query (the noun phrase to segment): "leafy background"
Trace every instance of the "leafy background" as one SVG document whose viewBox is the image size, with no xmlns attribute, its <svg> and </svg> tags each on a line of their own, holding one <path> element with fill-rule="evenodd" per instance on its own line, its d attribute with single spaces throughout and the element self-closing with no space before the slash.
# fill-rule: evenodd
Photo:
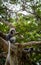
<svg viewBox="0 0 41 65">
<path fill-rule="evenodd" d="M 14 26 L 16 27 L 16 31 L 20 33 L 14 37 L 16 37 L 16 42 L 19 42 L 19 43 L 25 43 L 25 42 L 29 42 L 29 41 L 41 41 L 41 0 L 38 1 L 38 0 L 36 1 L 36 4 L 34 0 L 26 0 L 26 2 L 30 2 L 31 3 L 33 1 L 35 4 L 34 4 L 33 3 L 30 5 L 30 7 L 33 10 L 33 15 L 31 14 L 25 16 L 25 15 L 22 14 L 20 13 L 17 16 L 18 16 L 18 20 L 17 17 L 14 18 L 14 17 L 12 18 L 12 17 L 10 17 L 10 14 L 8 14 L 8 12 L 7 12 L 7 7 L 2 4 L 2 1 L 0 0 L 0 31 L 1 31 L 7 34 L 10 28 L 10 27 L 4 23 L 2 23 L 3 20 L 2 19 L 4 19 L 6 23 L 7 21 L 10 23 Z M 39 62 L 39 65 L 41 65 L 41 53 L 37 54 L 37 53 L 32 53 L 32 54 L 30 54 L 30 57 L 33 61 L 37 63 L 37 65 L 38 65 Z M 38 45 L 38 46 L 31 46 L 36 49 L 36 50 L 39 49 L 41 51 L 41 46 Z M 11 4 L 21 3 L 17 1 L 16 3 L 16 0 L 15 0 L 14 1 L 12 0 L 10 1 Z M 2 61 L 2 64 L 0 65 L 5 64 L 3 63 L 4 61 L 3 58 L 2 59 L 0 58 L 0 63 Z M 1 49 L 0 49 L 0 52 L 1 52 Z M 3 0 L 6 1 L 6 0 Z M 25 4 L 25 5 L 27 5 Z M 25 6 L 24 7 L 25 7 Z M 23 8 L 23 7 L 22 7 Z M 25 9 L 25 8 L 24 8 Z M 15 13 L 16 14 L 16 13 Z"/>
</svg>

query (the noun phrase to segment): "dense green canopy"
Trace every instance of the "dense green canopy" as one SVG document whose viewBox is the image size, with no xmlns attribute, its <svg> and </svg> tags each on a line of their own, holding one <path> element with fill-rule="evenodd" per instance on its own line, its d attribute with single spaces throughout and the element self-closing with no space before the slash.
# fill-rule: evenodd
<svg viewBox="0 0 41 65">
<path fill-rule="evenodd" d="M 20 4 L 20 8 L 22 11 L 26 11 L 26 13 L 29 13 L 26 15 L 22 13 L 19 13 L 17 11 L 15 12 L 15 11 L 11 11 L 12 9 L 9 9 L 8 6 L 7 6 L 8 4 L 6 6 L 3 4 L 2 0 L 0 0 L 0 31 L 4 32 L 4 33 L 8 33 L 9 29 L 12 28 L 9 25 L 7 25 L 8 22 L 8 24 L 11 23 L 12 26 L 15 26 L 16 29 L 16 31 L 20 33 L 15 36 L 16 37 L 16 42 L 19 42 L 20 43 L 28 42 L 29 41 L 30 42 L 30 41 L 41 41 L 41 0 L 22 0 L 20 1 L 20 0 L 10 0 L 10 1 L 8 0 L 8 2 L 7 2 L 7 0 L 3 0 L 3 1 L 6 1 L 4 3 L 7 2 L 8 3 L 9 2 L 11 5 L 14 4 L 15 5 L 16 4 L 17 7 L 17 4 Z M 32 56 L 30 58 L 32 58 L 34 61 L 38 63 L 41 60 L 41 54 L 38 54 L 36 53 L 36 54 L 32 54 Z M 15 17 L 12 18 L 11 14 L 13 12 L 15 14 Z M 41 49 L 41 46 L 34 46 L 36 49 L 38 49 L 38 47 Z M 39 65 L 41 65 L 41 61 Z M 31 3 L 29 4 L 29 3 Z M 4 21 L 6 21 L 4 22 Z M 38 64 L 37 65 L 38 65 Z"/>
</svg>

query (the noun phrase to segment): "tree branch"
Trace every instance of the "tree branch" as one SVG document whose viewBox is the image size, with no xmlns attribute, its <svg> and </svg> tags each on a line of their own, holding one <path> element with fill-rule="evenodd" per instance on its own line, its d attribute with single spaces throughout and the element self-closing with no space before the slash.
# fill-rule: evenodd
<svg viewBox="0 0 41 65">
<path fill-rule="evenodd" d="M 0 38 L 0 42 L 3 46 L 5 51 L 6 50 L 7 51 L 6 49 L 8 48 L 8 42 L 1 37 Z M 16 49 L 16 45 L 15 47 L 12 43 L 11 45 L 11 49 L 14 53 L 14 49 Z M 2 44 L 2 42 L 3 42 L 3 43 Z"/>
<path fill-rule="evenodd" d="M 37 45 L 41 45 L 41 41 L 29 41 L 31 42 L 23 43 L 17 43 L 14 45 L 19 46 L 24 46 L 22 47 L 30 46 Z"/>
<path fill-rule="evenodd" d="M 5 24 L 11 28 L 15 28 L 15 26 L 13 26 L 10 22 L 6 21 L 3 19 L 1 19 L 0 22 L 4 23 Z"/>
</svg>

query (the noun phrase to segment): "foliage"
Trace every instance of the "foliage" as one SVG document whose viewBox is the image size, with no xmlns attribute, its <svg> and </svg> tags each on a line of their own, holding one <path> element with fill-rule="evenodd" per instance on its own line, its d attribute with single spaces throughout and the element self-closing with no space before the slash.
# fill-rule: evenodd
<svg viewBox="0 0 41 65">
<path fill-rule="evenodd" d="M 19 21 L 14 23 L 15 26 L 16 26 L 16 31 L 19 32 L 20 35 L 17 36 L 17 40 L 18 42 L 38 41 L 41 40 L 41 33 L 39 33 L 40 29 L 39 28 L 41 28 L 41 26 L 39 26 L 35 19 L 33 17 L 28 17 L 28 18 L 26 17 L 26 20 L 24 16 L 23 17 L 20 17 L 20 19 L 18 20 Z M 20 36 L 21 35 L 23 37 L 22 40 Z M 33 18 L 33 19 L 32 18 Z M 21 40 L 21 41 L 20 41 Z"/>
<path fill-rule="evenodd" d="M 25 0 L 25 2 L 29 3 L 29 2 L 32 4 L 28 5 L 24 4 L 24 8 L 23 7 L 22 5 L 23 5 L 22 3 L 21 7 L 25 12 L 25 10 L 23 9 L 26 9 L 28 13 L 31 13 L 28 15 L 18 14 L 15 19 L 14 17 L 13 20 L 10 16 L 12 15 L 7 13 L 12 12 L 10 11 L 9 10 L 6 6 L 4 6 L 1 0 L 0 1 L 0 19 L 2 19 L 4 19 L 6 23 L 8 20 L 8 23 L 14 24 L 12 25 L 15 26 L 17 32 L 18 32 L 20 33 L 15 36 L 16 38 L 16 42 L 22 43 L 30 41 L 41 41 L 41 0 L 35 0 L 37 1 L 33 0 Z M 41 65 L 41 54 L 34 53 L 36 54 L 33 53 L 28 55 L 30 56 L 30 58 L 34 61 L 38 63 L 40 62 L 40 65 Z M 10 27 L 4 23 L 1 22 L 1 20 L 0 21 L 0 31 L 5 32 L 3 33 L 8 33 Z M 16 4 L 16 0 L 10 0 L 11 5 L 12 4 Z M 41 46 L 35 46 L 33 47 L 36 48 L 36 51 L 39 47 L 41 51 Z M 33 12 L 28 11 L 28 6 L 32 11 Z M 24 0 L 23 1 L 21 0 L 21 2 L 24 3 Z M 19 5 L 18 0 L 17 1 L 17 2 Z M 7 12 L 8 9 L 9 12 Z M 17 17 L 18 15 L 18 19 Z M 6 0 L 6 1 L 7 1 L 8 0 Z M 26 6 L 27 6 L 27 7 L 26 8 Z M 1 61 L 1 60 L 0 59 L 0 61 Z M 3 59 L 3 61 L 4 61 L 4 60 Z M 3 62 L 2 61 L 2 63 L 3 63 Z M 38 64 L 37 63 L 37 65 L 38 65 Z"/>
</svg>

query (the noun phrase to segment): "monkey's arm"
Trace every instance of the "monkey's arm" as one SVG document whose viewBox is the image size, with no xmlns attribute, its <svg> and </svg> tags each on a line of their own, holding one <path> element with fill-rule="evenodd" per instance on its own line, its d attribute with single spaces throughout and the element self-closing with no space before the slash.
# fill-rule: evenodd
<svg viewBox="0 0 41 65">
<path fill-rule="evenodd" d="M 0 31 L 0 37 L 3 37 L 1 38 L 6 39 L 6 34 L 4 34 L 4 33 Z"/>
</svg>

